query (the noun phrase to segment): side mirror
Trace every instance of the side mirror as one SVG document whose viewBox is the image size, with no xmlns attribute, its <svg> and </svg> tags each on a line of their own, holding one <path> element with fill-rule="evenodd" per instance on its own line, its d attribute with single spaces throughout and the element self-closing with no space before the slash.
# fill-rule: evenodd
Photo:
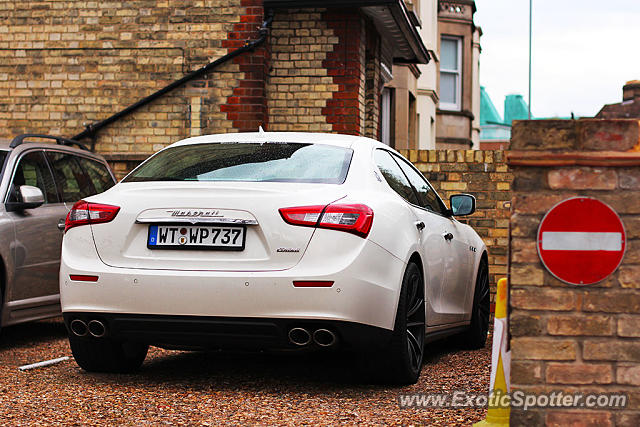
<svg viewBox="0 0 640 427">
<path fill-rule="evenodd" d="M 458 194 L 450 196 L 450 204 L 451 208 L 450 211 L 453 216 L 463 216 L 470 215 L 474 213 L 476 209 L 476 200 L 474 196 L 467 194 Z"/>
<path fill-rule="evenodd" d="M 20 201 L 16 202 L 10 202 L 6 203 L 6 207 L 7 211 L 20 211 L 26 209 L 31 209 L 36 208 L 40 206 L 44 203 L 44 196 L 40 188 L 32 186 L 26 185 L 21 185 L 18 192 Z"/>
</svg>

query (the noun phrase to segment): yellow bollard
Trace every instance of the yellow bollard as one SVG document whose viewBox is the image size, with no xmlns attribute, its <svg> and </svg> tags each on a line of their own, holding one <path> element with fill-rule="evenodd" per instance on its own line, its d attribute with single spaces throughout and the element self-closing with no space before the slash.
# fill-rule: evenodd
<svg viewBox="0 0 640 427">
<path fill-rule="evenodd" d="M 510 392 L 509 376 L 510 368 L 510 351 L 507 351 L 507 296 L 508 290 L 507 283 L 507 279 L 503 278 L 498 281 L 497 288 L 494 323 L 492 354 L 492 362 L 491 381 L 489 395 L 489 403 L 486 419 L 472 425 L 477 426 L 509 426 L 510 407 L 504 404 L 509 398 L 501 399 Z"/>
</svg>

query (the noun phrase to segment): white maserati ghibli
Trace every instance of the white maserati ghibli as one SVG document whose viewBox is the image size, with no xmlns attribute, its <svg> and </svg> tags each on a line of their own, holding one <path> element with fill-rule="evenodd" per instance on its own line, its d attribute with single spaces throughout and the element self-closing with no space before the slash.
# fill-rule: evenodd
<svg viewBox="0 0 640 427">
<path fill-rule="evenodd" d="M 449 209 L 419 171 L 393 149 L 368 138 L 329 134 L 260 132 L 203 136 L 182 140 L 156 153 L 108 191 L 77 202 L 67 216 L 60 271 L 61 304 L 73 355 L 79 366 L 88 371 L 123 372 L 139 369 L 150 345 L 174 349 L 248 349 L 341 348 L 358 354 L 373 373 L 392 383 L 415 383 L 419 377 L 426 343 L 447 335 L 460 334 L 469 347 L 484 346 L 489 320 L 489 284 L 486 246 L 472 228 L 455 219 L 475 211 L 475 197 L 463 194 L 451 196 Z"/>
</svg>

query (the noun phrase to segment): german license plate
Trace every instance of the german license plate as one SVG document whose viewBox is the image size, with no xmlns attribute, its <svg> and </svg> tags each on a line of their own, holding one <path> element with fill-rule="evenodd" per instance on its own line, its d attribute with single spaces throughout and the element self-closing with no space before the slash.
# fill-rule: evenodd
<svg viewBox="0 0 640 427">
<path fill-rule="evenodd" d="M 204 225 L 151 225 L 149 228 L 147 246 L 151 249 L 206 249 L 227 250 L 244 251 L 246 227 L 230 226 Z"/>
</svg>

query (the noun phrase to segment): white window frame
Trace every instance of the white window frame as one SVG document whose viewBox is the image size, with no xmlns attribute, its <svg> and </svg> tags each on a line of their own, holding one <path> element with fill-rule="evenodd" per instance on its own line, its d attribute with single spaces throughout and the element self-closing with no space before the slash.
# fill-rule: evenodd
<svg viewBox="0 0 640 427">
<path fill-rule="evenodd" d="M 450 36 L 442 36 L 440 40 L 451 40 L 456 42 L 457 46 L 457 52 L 458 56 L 457 61 L 458 69 L 455 70 L 440 68 L 440 74 L 446 73 L 444 74 L 454 75 L 456 78 L 455 84 L 456 92 L 456 96 L 455 103 L 448 103 L 440 101 L 440 109 L 443 110 L 461 111 L 462 87 L 462 37 Z M 442 99 L 441 95 L 440 99 Z"/>
</svg>

